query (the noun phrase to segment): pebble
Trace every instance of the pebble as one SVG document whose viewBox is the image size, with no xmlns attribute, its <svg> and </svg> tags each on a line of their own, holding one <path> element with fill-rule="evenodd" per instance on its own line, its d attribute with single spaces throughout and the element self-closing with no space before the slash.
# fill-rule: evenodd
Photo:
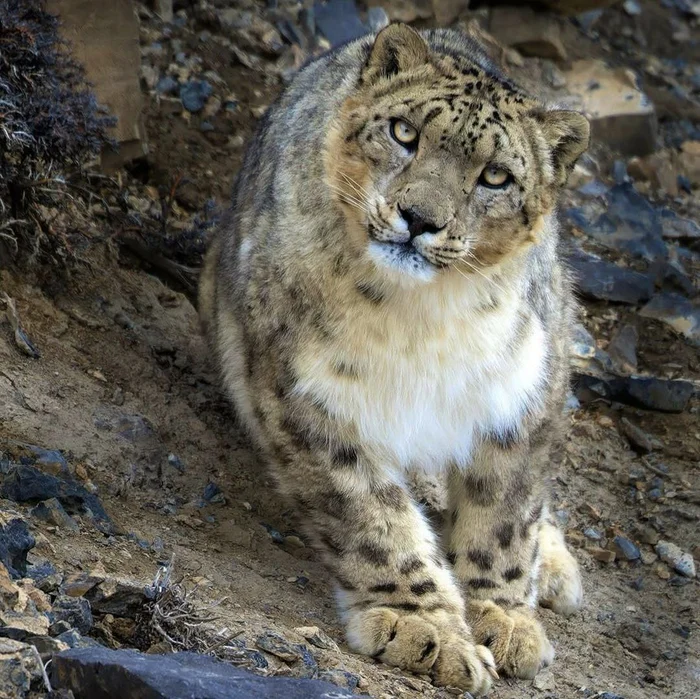
<svg viewBox="0 0 700 699">
<path fill-rule="evenodd" d="M 595 559 L 603 563 L 611 563 L 615 561 L 616 557 L 615 551 L 604 549 L 597 547 L 593 547 L 586 549 Z"/>
<path fill-rule="evenodd" d="M 639 548 L 629 539 L 619 535 L 614 537 L 613 541 L 613 545 L 618 558 L 630 561 L 641 559 L 641 553 Z"/>
<path fill-rule="evenodd" d="M 181 86 L 179 95 L 183 106 L 186 110 L 192 113 L 196 113 L 202 110 L 210 96 L 213 94 L 213 88 L 207 81 L 201 80 L 192 80 Z"/>
<path fill-rule="evenodd" d="M 657 554 L 661 560 L 672 566 L 674 570 L 684 576 L 691 578 L 696 577 L 696 570 L 693 557 L 688 553 L 684 553 L 677 545 L 671 542 L 663 541 L 659 541 L 655 548 Z"/>
<path fill-rule="evenodd" d="M 644 565 L 650 565 L 654 563 L 657 559 L 656 555 L 653 551 L 643 550 L 641 552 L 641 560 Z"/>
<path fill-rule="evenodd" d="M 621 418 L 621 427 L 624 434 L 633 450 L 639 453 L 647 454 L 651 452 L 653 448 L 652 442 L 648 435 L 640 428 L 626 418 Z"/>
<path fill-rule="evenodd" d="M 256 638 L 255 645 L 262 650 L 267 652 L 287 662 L 292 663 L 302 659 L 302 655 L 299 650 L 299 647 L 292 644 L 282 637 L 281 635 L 271 631 L 267 631 Z"/>
<path fill-rule="evenodd" d="M 603 537 L 603 533 L 593 527 L 589 527 L 584 530 L 583 534 L 587 538 L 596 541 L 600 541 Z"/>
<path fill-rule="evenodd" d="M 330 651 L 337 652 L 340 650 L 338 644 L 323 631 L 319 627 L 313 626 L 307 627 L 298 627 L 293 630 L 303 637 L 313 645 L 319 648 Z"/>
</svg>

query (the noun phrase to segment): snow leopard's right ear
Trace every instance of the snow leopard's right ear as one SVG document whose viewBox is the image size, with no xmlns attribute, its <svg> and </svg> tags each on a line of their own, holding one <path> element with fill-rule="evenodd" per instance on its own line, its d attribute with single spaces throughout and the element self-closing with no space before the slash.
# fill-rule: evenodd
<svg viewBox="0 0 700 699">
<path fill-rule="evenodd" d="M 382 78 L 389 78 L 401 72 L 417 68 L 428 63 L 428 46 L 421 36 L 407 24 L 395 23 L 388 26 L 378 33 L 362 74 L 362 83 L 371 84 Z"/>
</svg>

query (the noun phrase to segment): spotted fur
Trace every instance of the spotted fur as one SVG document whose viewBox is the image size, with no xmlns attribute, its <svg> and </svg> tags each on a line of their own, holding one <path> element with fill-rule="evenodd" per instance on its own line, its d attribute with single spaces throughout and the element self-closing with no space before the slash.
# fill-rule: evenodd
<svg viewBox="0 0 700 699">
<path fill-rule="evenodd" d="M 436 683 L 486 694 L 497 666 L 511 675 L 530 677 L 552 658 L 551 647 L 533 612 L 542 575 L 551 607 L 568 612 L 579 603 L 578 571 L 557 530 L 547 523 L 546 478 L 550 443 L 559 428 L 567 383 L 566 349 L 572 309 L 568 279 L 557 252 L 556 196 L 588 139 L 588 123 L 579 114 L 549 108 L 521 91 L 495 69 L 475 44 L 456 32 L 431 31 L 418 34 L 404 25 L 392 25 L 380 33 L 349 44 L 306 66 L 261 121 L 236 183 L 231 210 L 209 248 L 200 288 L 201 317 L 238 415 L 262 449 L 283 494 L 296 505 L 308 533 L 338 584 L 337 598 L 351 648 L 386 663 L 433 676 Z M 406 484 L 408 471 L 438 474 L 449 484 L 449 513 L 442 545 Z M 398 119 L 419 134 L 414 146 L 403 145 L 390 135 Z M 507 185 L 493 189 L 482 177 L 487 165 L 507 174 Z"/>
</svg>

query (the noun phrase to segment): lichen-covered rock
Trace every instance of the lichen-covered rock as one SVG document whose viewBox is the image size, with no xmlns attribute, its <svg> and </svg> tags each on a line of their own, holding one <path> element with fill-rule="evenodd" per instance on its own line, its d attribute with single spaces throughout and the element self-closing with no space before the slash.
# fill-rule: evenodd
<svg viewBox="0 0 700 699">
<path fill-rule="evenodd" d="M 15 640 L 0 638 L 0 698 L 5 699 L 25 699 L 29 694 L 30 690 L 38 684 L 42 677 L 39 655 L 33 646 Z"/>
</svg>

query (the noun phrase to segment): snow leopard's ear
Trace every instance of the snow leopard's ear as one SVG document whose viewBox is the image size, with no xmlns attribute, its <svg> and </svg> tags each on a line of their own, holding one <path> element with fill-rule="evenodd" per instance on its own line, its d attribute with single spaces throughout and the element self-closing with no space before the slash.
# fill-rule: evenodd
<svg viewBox="0 0 700 699">
<path fill-rule="evenodd" d="M 555 183 L 561 186 L 565 183 L 578 158 L 588 147 L 590 139 L 590 124 L 587 118 L 579 112 L 567 110 L 539 110 L 530 114 L 536 122 L 542 135 L 548 144 Z"/>
<path fill-rule="evenodd" d="M 395 23 L 388 26 L 378 33 L 362 74 L 362 83 L 372 83 L 379 79 L 390 77 L 404 71 L 410 70 L 425 65 L 428 61 L 428 46 L 421 36 L 407 24 Z"/>
</svg>

